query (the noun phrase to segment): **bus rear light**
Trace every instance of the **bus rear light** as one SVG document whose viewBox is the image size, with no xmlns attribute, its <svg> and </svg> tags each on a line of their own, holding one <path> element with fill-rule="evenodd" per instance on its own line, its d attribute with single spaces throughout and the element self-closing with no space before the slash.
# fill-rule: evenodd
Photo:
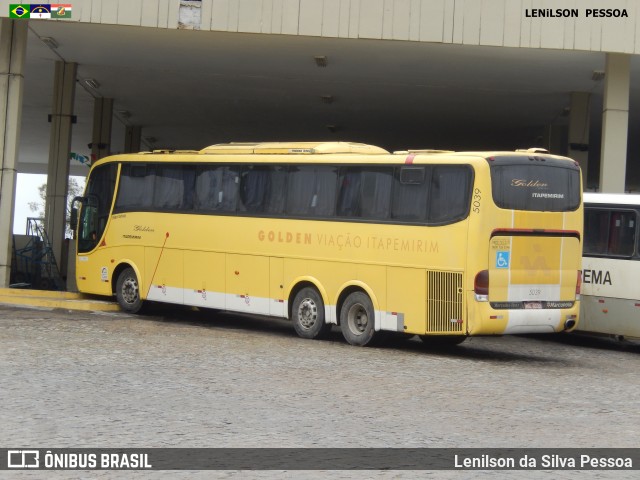
<svg viewBox="0 0 640 480">
<path fill-rule="evenodd" d="M 581 289 L 582 277 L 582 271 L 578 269 L 577 274 L 576 293 L 576 300 L 580 298 Z"/>
<path fill-rule="evenodd" d="M 474 280 L 474 289 L 476 301 L 482 301 L 484 302 L 488 301 L 489 285 L 489 274 L 488 270 L 484 270 L 477 273 Z"/>
</svg>

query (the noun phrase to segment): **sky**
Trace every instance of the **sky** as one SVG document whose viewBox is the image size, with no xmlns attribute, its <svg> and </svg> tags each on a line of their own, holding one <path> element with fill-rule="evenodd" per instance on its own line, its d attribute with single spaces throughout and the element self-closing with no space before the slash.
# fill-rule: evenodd
<svg viewBox="0 0 640 480">
<path fill-rule="evenodd" d="M 38 191 L 39 186 L 46 182 L 47 175 L 43 174 L 28 174 L 18 173 L 17 177 L 16 194 L 14 214 L 13 234 L 26 234 L 26 227 L 27 217 L 32 217 L 36 216 L 36 212 L 32 212 L 28 207 L 29 202 L 40 202 L 41 200 Z M 73 177 L 78 181 L 84 189 L 84 185 L 85 177 Z"/>
</svg>

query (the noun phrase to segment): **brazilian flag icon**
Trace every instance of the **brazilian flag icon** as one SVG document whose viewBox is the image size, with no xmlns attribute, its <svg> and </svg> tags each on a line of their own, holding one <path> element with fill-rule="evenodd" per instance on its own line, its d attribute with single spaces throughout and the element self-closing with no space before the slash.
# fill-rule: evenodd
<svg viewBox="0 0 640 480">
<path fill-rule="evenodd" d="M 30 18 L 30 5 L 10 4 L 9 7 L 9 18 Z"/>
</svg>

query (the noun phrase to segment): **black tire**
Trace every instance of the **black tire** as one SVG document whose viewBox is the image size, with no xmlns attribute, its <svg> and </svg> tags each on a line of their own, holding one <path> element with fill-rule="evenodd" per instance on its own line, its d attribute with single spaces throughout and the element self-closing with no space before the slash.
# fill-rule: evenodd
<svg viewBox="0 0 640 480">
<path fill-rule="evenodd" d="M 325 322 L 325 307 L 322 298 L 317 290 L 312 287 L 305 287 L 296 294 L 293 301 L 291 315 L 295 331 L 300 337 L 308 339 L 321 339 L 326 337 L 331 329 L 331 325 Z"/>
<path fill-rule="evenodd" d="M 441 348 L 455 346 L 460 344 L 464 342 L 467 337 L 463 335 L 420 335 L 420 338 L 425 345 L 430 347 L 437 348 Z"/>
<path fill-rule="evenodd" d="M 136 313 L 141 310 L 144 302 L 140 297 L 140 287 L 137 277 L 133 268 L 128 267 L 119 274 L 116 285 L 116 297 L 121 309 L 129 313 Z"/>
<path fill-rule="evenodd" d="M 340 313 L 340 325 L 342 333 L 345 339 L 349 344 L 357 346 L 372 346 L 376 334 L 375 329 L 375 312 L 371 301 L 368 295 L 362 292 L 354 292 L 347 297 L 342 306 Z"/>
</svg>

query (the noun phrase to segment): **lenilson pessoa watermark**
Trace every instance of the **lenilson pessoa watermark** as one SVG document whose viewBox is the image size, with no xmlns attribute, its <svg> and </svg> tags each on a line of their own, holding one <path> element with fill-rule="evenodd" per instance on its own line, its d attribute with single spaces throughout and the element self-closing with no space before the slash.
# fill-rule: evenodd
<svg viewBox="0 0 640 480">
<path fill-rule="evenodd" d="M 547 8 L 541 9 L 524 9 L 524 16 L 527 18 L 628 18 L 629 15 L 626 9 L 598 8 L 589 8 L 585 9 L 573 8 L 559 8 L 555 9 Z"/>
<path fill-rule="evenodd" d="M 633 469 L 634 465 L 631 457 L 614 456 L 604 457 L 582 454 L 578 456 L 564 456 L 556 454 L 547 454 L 539 456 L 530 455 L 508 456 L 494 456 L 487 454 L 482 454 L 478 456 L 461 456 L 456 454 L 454 460 L 455 469 L 507 469 L 511 470 L 520 469 L 547 469 L 551 470 L 564 469 L 574 469 L 578 470 L 593 469 Z"/>
</svg>

